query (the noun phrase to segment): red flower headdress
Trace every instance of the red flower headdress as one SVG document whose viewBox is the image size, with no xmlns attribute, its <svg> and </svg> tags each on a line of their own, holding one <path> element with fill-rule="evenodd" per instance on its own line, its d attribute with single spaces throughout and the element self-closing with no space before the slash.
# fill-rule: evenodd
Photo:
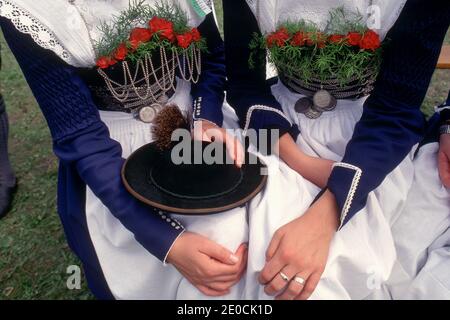
<svg viewBox="0 0 450 320">
<path fill-rule="evenodd" d="M 177 71 L 184 80 L 196 83 L 199 79 L 201 70 L 201 53 L 206 47 L 205 41 L 201 36 L 197 28 L 190 28 L 187 24 L 187 16 L 179 7 L 161 3 L 152 8 L 142 0 L 131 3 L 129 8 L 116 17 L 111 25 L 106 24 L 102 26 L 104 36 L 97 45 L 98 58 L 96 63 L 99 74 L 103 77 L 110 92 L 121 103 L 135 105 L 140 102 L 144 105 L 160 105 L 166 102 L 163 98 L 168 91 L 175 90 L 175 75 Z M 123 78 L 119 81 L 110 75 L 117 74 L 116 69 L 121 67 Z M 148 115 L 157 113 L 147 110 Z M 148 116 L 145 122 L 150 121 Z"/>
<path fill-rule="evenodd" d="M 284 72 L 286 68 L 296 72 L 300 79 L 306 82 L 312 77 L 322 79 L 337 78 L 342 85 L 355 78 L 363 79 L 368 68 L 373 73 L 377 72 L 379 65 L 382 47 L 382 43 L 378 34 L 364 25 L 360 15 L 350 13 L 341 7 L 330 11 L 330 19 L 327 24 L 328 28 L 326 32 L 318 28 L 313 24 L 301 20 L 297 22 L 287 22 L 280 25 L 277 30 L 260 38 L 256 36 L 250 45 L 252 49 L 266 48 L 269 52 L 269 57 L 272 63 Z M 254 62 L 252 57 L 250 63 Z"/>
<path fill-rule="evenodd" d="M 254 58 L 263 56 L 256 55 L 260 49 L 269 51 L 269 60 L 276 66 L 280 80 L 292 90 L 306 96 L 298 101 L 296 105 L 296 111 L 303 113 L 308 117 L 317 118 L 322 112 L 331 111 L 335 107 L 338 99 L 357 99 L 367 95 L 372 91 L 381 61 L 382 44 L 379 35 L 373 30 L 367 28 L 363 22 L 362 15 L 350 13 L 342 7 L 330 11 L 330 17 L 326 30 L 321 30 L 315 25 L 302 20 L 295 22 L 290 21 L 282 24 L 273 32 L 262 37 L 257 35 L 250 45 L 253 53 L 250 59 L 251 64 L 255 63 Z"/>
</svg>

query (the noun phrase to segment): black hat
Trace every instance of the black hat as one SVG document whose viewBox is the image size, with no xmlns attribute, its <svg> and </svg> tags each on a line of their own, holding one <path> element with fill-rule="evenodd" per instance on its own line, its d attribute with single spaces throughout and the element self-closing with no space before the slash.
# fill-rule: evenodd
<svg viewBox="0 0 450 320">
<path fill-rule="evenodd" d="M 264 174 L 266 165 L 258 158 L 253 155 L 251 164 L 249 153 L 245 154 L 245 162 L 240 169 L 230 161 L 226 152 L 224 151 L 222 160 L 217 163 L 207 164 L 202 156 L 200 161 L 194 162 L 193 152 L 188 155 L 188 161 L 176 165 L 172 160 L 172 148 L 161 151 L 156 143 L 150 143 L 135 151 L 126 161 L 122 170 L 122 178 L 127 189 L 134 197 L 151 206 L 173 213 L 188 215 L 198 215 L 218 213 L 244 205 L 261 191 L 268 177 Z M 192 141 L 190 151 L 199 148 L 203 152 L 207 146 L 209 150 L 226 150 L 223 144 L 216 142 L 211 143 Z"/>
</svg>

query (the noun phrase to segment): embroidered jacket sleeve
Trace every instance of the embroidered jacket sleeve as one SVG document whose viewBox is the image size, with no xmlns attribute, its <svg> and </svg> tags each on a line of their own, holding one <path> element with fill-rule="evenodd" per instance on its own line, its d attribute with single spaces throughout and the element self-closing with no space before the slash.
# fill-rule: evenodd
<svg viewBox="0 0 450 320">
<path fill-rule="evenodd" d="M 221 127 L 223 120 L 222 107 L 224 99 L 225 84 L 226 80 L 224 44 L 219 32 L 214 18 L 213 13 L 209 13 L 205 18 L 198 28 L 202 36 L 206 39 L 207 47 L 207 52 L 202 53 L 201 70 L 202 71 L 198 82 L 192 84 L 192 88 L 191 92 L 193 100 L 193 114 L 194 120 L 207 120 Z"/>
<path fill-rule="evenodd" d="M 365 206 L 368 194 L 380 185 L 384 179 L 405 157 L 414 145 L 418 143 L 423 136 L 425 124 L 420 108 L 424 98 L 437 62 L 441 47 L 450 22 L 450 2 L 431 0 L 424 5 L 421 0 L 409 0 L 396 23 L 387 36 L 390 40 L 384 54 L 381 70 L 374 91 L 365 104 L 362 117 L 355 127 L 354 134 L 346 149 L 345 155 L 341 163 L 336 164 L 329 179 L 328 188 L 334 193 L 341 211 L 341 227 Z"/>
<path fill-rule="evenodd" d="M 291 132 L 295 136 L 298 132 L 284 116 L 280 105 L 271 92 L 270 86 L 266 80 L 266 52 L 263 50 L 255 54 L 258 60 L 255 64 L 254 68 L 250 68 L 249 60 L 251 53 L 249 46 L 255 34 L 261 34 L 256 19 L 245 0 L 237 0 L 229 1 L 223 0 L 224 20 L 225 48 L 227 79 L 228 79 L 227 88 L 227 100 L 235 110 L 243 128 L 249 120 L 248 127 L 254 129 L 279 129 L 281 133 Z"/>
<path fill-rule="evenodd" d="M 164 261 L 169 250 L 175 240 L 183 231 L 183 227 L 176 222 L 168 218 L 163 219 L 152 209 L 135 200 L 125 189 L 121 180 L 121 168 L 123 164 L 121 145 L 110 138 L 108 129 L 100 119 L 98 111 L 91 98 L 90 92 L 77 74 L 76 69 L 68 65 L 52 52 L 38 46 L 30 36 L 18 32 L 9 20 L 1 18 L 0 22 L 5 38 L 21 67 L 31 89 L 48 123 L 54 144 L 54 151 L 61 163 L 75 167 L 83 180 L 110 210 L 115 217 L 120 220 L 123 225 L 134 234 L 136 240 L 158 259 Z"/>
</svg>

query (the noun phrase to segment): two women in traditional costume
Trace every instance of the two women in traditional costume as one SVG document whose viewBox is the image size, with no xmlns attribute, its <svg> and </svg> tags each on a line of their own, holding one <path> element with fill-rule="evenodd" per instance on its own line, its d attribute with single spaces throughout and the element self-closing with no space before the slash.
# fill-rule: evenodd
<svg viewBox="0 0 450 320">
<path fill-rule="evenodd" d="M 418 177 L 415 151 L 424 134 L 426 123 L 420 110 L 450 19 L 450 6 L 438 1 L 430 1 L 425 8 L 417 1 L 274 1 L 224 1 L 225 46 L 221 39 L 210 6 L 205 1 L 171 1 L 178 14 L 170 15 L 155 1 L 146 0 L 131 8 L 128 0 L 104 1 L 61 1 L 50 4 L 22 1 L 0 0 L 0 12 L 2 29 L 48 122 L 60 164 L 58 188 L 58 209 L 70 247 L 82 261 L 89 285 L 96 297 L 107 299 L 191 299 L 212 297 L 243 299 L 262 299 L 276 297 L 284 299 L 370 298 L 393 290 L 388 287 L 398 256 L 397 249 L 402 241 L 400 221 L 410 214 L 407 206 Z M 121 172 L 126 158 L 152 141 L 153 116 L 167 105 L 175 105 L 192 120 L 199 139 L 213 140 L 207 129 L 218 129 L 239 167 L 244 160 L 237 139 L 247 135 L 252 129 L 279 132 L 279 139 L 268 139 L 274 153 L 263 153 L 253 144 L 248 149 L 266 165 L 268 177 L 264 189 L 245 205 L 214 215 L 186 216 L 147 206 L 133 197 L 122 181 Z M 370 31 L 383 40 L 388 39 L 375 83 L 353 80 L 352 89 L 343 96 L 306 87 L 293 73 L 283 73 L 282 65 L 276 65 L 280 79 L 272 86 L 266 80 L 265 56 L 251 67 L 249 61 L 254 53 L 250 46 L 255 34 L 268 36 L 288 22 L 314 22 L 316 36 L 296 44 L 322 50 L 322 36 L 328 43 L 330 14 L 338 6 L 351 13 L 362 12 L 365 23 L 376 15 L 379 20 Z M 157 48 L 176 48 L 173 55 L 159 51 L 159 65 L 141 53 L 158 42 Z M 126 55 L 142 67 L 144 81 L 133 87 L 138 77 L 126 68 Z M 121 85 L 107 73 L 115 66 L 131 81 Z M 289 29 L 274 41 L 280 47 L 292 41 L 294 36 Z M 116 35 L 126 42 L 108 41 L 107 35 Z M 186 54 L 186 50 L 201 51 L 202 55 Z M 235 135 L 220 128 L 239 129 Z M 444 202 L 447 189 L 438 191 Z M 347 35 L 340 34 L 343 47 Z M 223 103 L 226 88 L 228 103 Z M 426 213 L 414 211 L 419 217 Z"/>
</svg>

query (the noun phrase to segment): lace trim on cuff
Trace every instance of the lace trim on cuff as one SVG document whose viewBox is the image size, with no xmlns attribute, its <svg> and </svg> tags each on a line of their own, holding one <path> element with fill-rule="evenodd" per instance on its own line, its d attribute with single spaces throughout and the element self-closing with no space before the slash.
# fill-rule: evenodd
<svg viewBox="0 0 450 320">
<path fill-rule="evenodd" d="M 58 39 L 54 33 L 50 31 L 47 27 L 34 17 L 30 13 L 19 7 L 12 2 L 7 0 L 0 0 L 0 15 L 10 20 L 17 29 L 18 31 L 31 36 L 36 43 L 44 49 L 48 49 L 54 52 L 66 62 L 70 60 L 71 56 Z"/>
<path fill-rule="evenodd" d="M 243 133 L 243 136 L 246 136 L 248 131 L 253 111 L 258 110 L 268 111 L 277 113 L 278 115 L 282 117 L 292 125 L 292 123 L 286 116 L 283 112 L 275 108 L 270 107 L 262 105 L 255 105 L 251 107 L 250 107 L 248 111 L 246 116 L 246 120 Z"/>
<path fill-rule="evenodd" d="M 163 261 L 163 265 L 166 266 L 167 264 L 166 260 L 167 260 L 168 255 L 170 252 L 177 239 L 185 232 L 185 229 L 181 222 L 176 219 L 172 217 L 167 213 L 163 211 L 159 210 L 155 208 L 154 210 L 158 213 L 162 220 L 166 221 L 169 224 L 176 230 L 180 232 L 173 242 L 172 243 L 165 256 Z"/>
<path fill-rule="evenodd" d="M 336 167 L 341 167 L 347 169 L 353 170 L 355 171 L 350 188 L 343 206 L 340 219 L 340 223 L 339 230 L 343 227 L 345 220 L 350 209 L 354 198 L 354 196 L 359 185 L 360 179 L 362 174 L 362 170 L 360 168 L 350 164 L 341 162 L 339 162 L 332 165 L 333 170 Z"/>
<path fill-rule="evenodd" d="M 169 264 L 167 263 L 167 259 L 169 254 L 175 243 L 179 238 L 186 230 L 183 228 L 179 235 L 177 236 L 168 250 L 164 258 L 163 263 L 164 266 L 168 266 Z"/>
</svg>

